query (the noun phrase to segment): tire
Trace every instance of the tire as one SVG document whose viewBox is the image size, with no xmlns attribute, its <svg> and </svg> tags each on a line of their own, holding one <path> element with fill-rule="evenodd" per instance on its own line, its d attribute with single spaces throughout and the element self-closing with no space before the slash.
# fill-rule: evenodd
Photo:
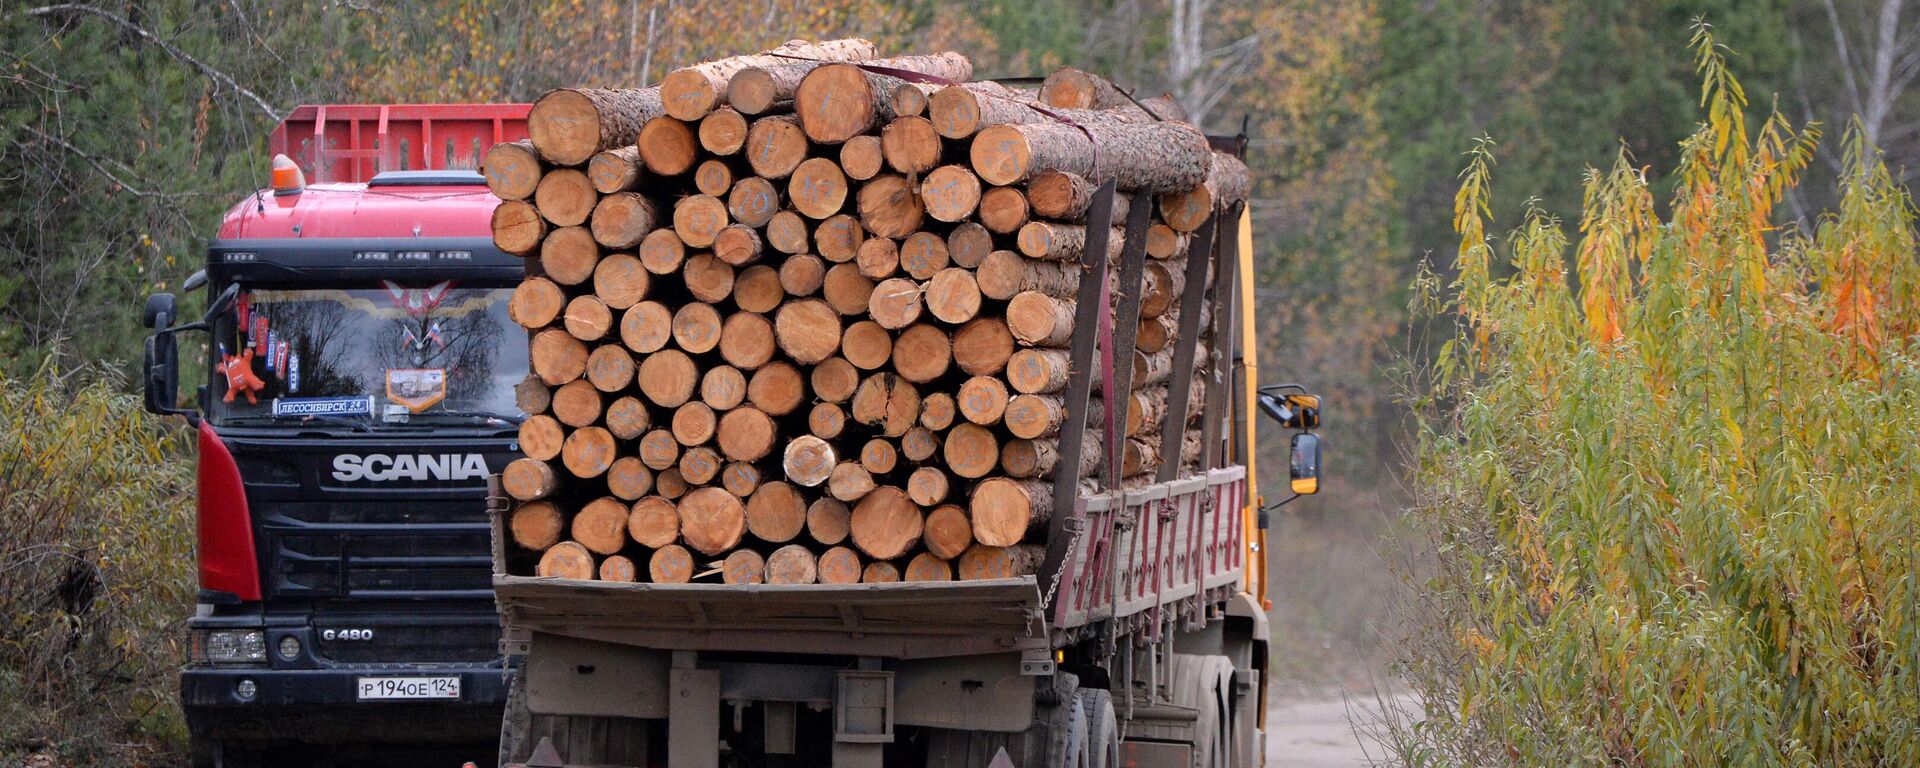
<svg viewBox="0 0 1920 768">
<path fill-rule="evenodd" d="M 1082 689 L 1079 696 L 1086 726 L 1086 735 L 1083 764 L 1089 768 L 1115 768 L 1119 761 L 1119 750 L 1115 713 L 1110 692 L 1102 689 Z"/>
</svg>

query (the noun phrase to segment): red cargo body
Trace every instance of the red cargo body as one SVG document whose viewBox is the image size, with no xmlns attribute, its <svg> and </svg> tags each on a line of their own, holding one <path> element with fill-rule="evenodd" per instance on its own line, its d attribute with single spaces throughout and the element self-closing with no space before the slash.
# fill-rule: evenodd
<svg viewBox="0 0 1920 768">
<path fill-rule="evenodd" d="M 389 105 L 303 105 L 296 108 L 274 129 L 269 140 L 270 153 L 288 155 L 306 172 L 308 183 L 365 182 L 381 171 L 457 169 L 477 169 L 484 152 L 494 144 L 526 138 L 526 118 L 531 104 L 393 104 Z"/>
</svg>

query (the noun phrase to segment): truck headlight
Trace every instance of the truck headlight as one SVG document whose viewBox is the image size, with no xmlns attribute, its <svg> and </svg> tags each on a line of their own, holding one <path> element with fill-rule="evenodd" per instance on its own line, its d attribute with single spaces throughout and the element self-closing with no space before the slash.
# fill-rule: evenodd
<svg viewBox="0 0 1920 768">
<path fill-rule="evenodd" d="M 197 630 L 192 633 L 190 653 L 190 660 L 201 663 L 224 664 L 261 663 L 266 662 L 266 645 L 264 632 L 260 630 Z"/>
</svg>

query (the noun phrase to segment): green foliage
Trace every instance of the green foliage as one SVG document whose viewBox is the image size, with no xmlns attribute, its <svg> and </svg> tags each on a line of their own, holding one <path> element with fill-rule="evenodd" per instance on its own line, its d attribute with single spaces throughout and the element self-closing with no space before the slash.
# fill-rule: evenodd
<svg viewBox="0 0 1920 768">
<path fill-rule="evenodd" d="M 76 386 L 59 381 L 50 365 L 21 378 L 0 373 L 0 763 L 48 743 L 76 764 L 123 764 L 152 761 L 156 750 L 176 750 L 185 733 L 177 708 L 176 675 L 185 651 L 180 621 L 191 611 L 193 581 L 191 463 L 179 460 L 186 447 L 181 431 L 150 415 L 114 381 L 96 378 Z"/>
<path fill-rule="evenodd" d="M 1448 301 L 1470 320 L 1434 369 L 1422 411 L 1416 509 L 1436 562 L 1404 672 L 1424 700 L 1423 722 L 1394 732 L 1400 759 L 1414 765 L 1906 765 L 1920 762 L 1920 469 L 1920 300 L 1912 202 L 1858 133 L 1848 136 L 1840 206 L 1809 234 L 1772 231 L 1773 209 L 1812 157 L 1814 133 L 1793 131 L 1777 115 L 1749 132 L 1742 92 L 1703 26 L 1694 42 L 1707 121 L 1681 146 L 1669 217 L 1655 217 L 1648 177 L 1624 152 L 1612 170 L 1588 175 L 1580 241 L 1572 248 L 1559 222 L 1534 208 L 1505 248 L 1512 274 L 1475 293 L 1462 282 Z M 1584 282 L 1570 289 L 1563 267 L 1574 253 Z M 1487 188 L 1469 184 L 1462 205 L 1486 205 Z"/>
</svg>

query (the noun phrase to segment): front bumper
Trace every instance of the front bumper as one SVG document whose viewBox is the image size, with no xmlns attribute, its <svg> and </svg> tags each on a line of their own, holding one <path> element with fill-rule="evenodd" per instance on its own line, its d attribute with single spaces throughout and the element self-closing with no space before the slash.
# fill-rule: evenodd
<svg viewBox="0 0 1920 768">
<path fill-rule="evenodd" d="M 202 738 L 233 739 L 378 742 L 383 741 L 432 742 L 483 741 L 497 738 L 513 670 L 497 666 L 473 665 L 397 665 L 391 667 L 307 670 L 279 670 L 263 668 L 190 666 L 181 673 L 181 699 L 190 729 Z M 364 676 L 453 676 L 461 677 L 461 698 L 456 701 L 357 701 L 357 678 Z M 257 689 L 252 699 L 242 700 L 234 690 L 241 679 L 252 679 Z"/>
</svg>

